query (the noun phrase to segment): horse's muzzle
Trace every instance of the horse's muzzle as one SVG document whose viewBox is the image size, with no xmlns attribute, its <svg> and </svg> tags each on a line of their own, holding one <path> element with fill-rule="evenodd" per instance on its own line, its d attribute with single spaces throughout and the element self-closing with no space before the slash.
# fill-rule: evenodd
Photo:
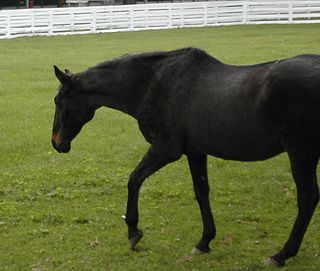
<svg viewBox="0 0 320 271">
<path fill-rule="evenodd" d="M 62 142 L 59 144 L 58 144 L 54 141 L 53 140 L 51 141 L 53 146 L 56 150 L 57 151 L 60 153 L 68 153 L 71 149 L 71 143 L 66 141 Z"/>
<path fill-rule="evenodd" d="M 54 148 L 60 153 L 68 153 L 70 151 L 71 147 L 71 142 L 66 140 L 62 140 L 60 134 L 53 134 L 51 142 Z"/>
</svg>

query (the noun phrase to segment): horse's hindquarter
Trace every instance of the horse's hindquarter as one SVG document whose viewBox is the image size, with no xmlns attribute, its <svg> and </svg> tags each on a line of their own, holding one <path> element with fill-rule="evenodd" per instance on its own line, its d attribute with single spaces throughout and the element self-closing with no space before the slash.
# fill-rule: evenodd
<svg viewBox="0 0 320 271">
<path fill-rule="evenodd" d="M 257 101 L 263 88 L 262 76 L 264 72 L 261 68 L 256 71 L 243 68 L 230 68 L 230 67 L 218 73 L 216 72 L 207 77 L 199 86 L 195 86 L 192 96 L 189 101 L 187 110 L 185 112 L 184 118 L 186 122 L 185 153 L 200 154 L 207 154 L 226 159 L 233 160 L 247 161 L 264 160 L 282 152 L 283 149 L 280 143 L 276 128 L 272 124 L 260 109 Z"/>
<path fill-rule="evenodd" d="M 309 138 L 320 138 L 320 56 L 314 55 L 302 55 L 279 62 L 269 73 L 266 80 L 268 90 L 265 96 L 262 100 L 266 113 L 270 115 L 278 125 L 280 131 L 284 134 L 289 136 Z"/>
</svg>

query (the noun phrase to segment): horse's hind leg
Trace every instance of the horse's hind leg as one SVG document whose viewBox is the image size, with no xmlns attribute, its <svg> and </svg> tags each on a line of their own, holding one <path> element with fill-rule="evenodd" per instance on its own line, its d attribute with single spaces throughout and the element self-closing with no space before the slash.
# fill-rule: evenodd
<svg viewBox="0 0 320 271">
<path fill-rule="evenodd" d="M 279 266 L 284 266 L 285 260 L 296 255 L 297 254 L 310 221 L 314 212 L 315 208 L 319 201 L 319 190 L 317 182 L 316 170 L 319 159 L 319 144 L 314 140 L 301 140 L 285 138 L 283 141 L 285 147 L 288 153 L 290 159 L 293 177 L 296 184 L 297 190 L 298 214 L 289 238 L 282 250 L 278 253 L 271 257 L 269 261 Z"/>
<path fill-rule="evenodd" d="M 195 248 L 191 253 L 202 252 L 209 252 L 210 250 L 209 245 L 211 241 L 215 236 L 216 230 L 211 209 L 209 199 L 209 188 L 207 170 L 207 159 L 206 154 L 202 156 L 188 156 L 188 160 L 193 182 L 195 194 L 200 207 L 203 223 L 203 233 L 202 238 Z"/>
</svg>

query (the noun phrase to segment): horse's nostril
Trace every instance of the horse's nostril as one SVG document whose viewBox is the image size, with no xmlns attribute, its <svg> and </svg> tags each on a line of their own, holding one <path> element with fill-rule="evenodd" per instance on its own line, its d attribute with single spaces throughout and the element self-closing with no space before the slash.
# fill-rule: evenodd
<svg viewBox="0 0 320 271">
<path fill-rule="evenodd" d="M 56 145 L 57 146 L 61 144 L 62 140 L 62 138 L 60 132 L 52 134 L 52 143 L 53 141 Z"/>
<path fill-rule="evenodd" d="M 59 151 L 59 148 L 57 144 L 53 138 L 51 141 L 52 145 L 54 148 L 55 149 L 58 151 Z"/>
</svg>

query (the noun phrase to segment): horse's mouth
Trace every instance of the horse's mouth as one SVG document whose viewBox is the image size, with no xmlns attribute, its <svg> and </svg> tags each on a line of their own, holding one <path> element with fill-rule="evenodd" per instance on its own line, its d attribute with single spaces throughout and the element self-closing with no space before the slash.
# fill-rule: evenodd
<svg viewBox="0 0 320 271">
<path fill-rule="evenodd" d="M 68 153 L 71 149 L 71 142 L 69 141 L 63 141 L 58 144 L 53 140 L 52 139 L 52 144 L 55 149 L 60 153 Z"/>
<path fill-rule="evenodd" d="M 52 134 L 52 138 L 51 141 L 54 148 L 60 153 L 67 153 L 70 151 L 71 147 L 71 140 L 65 139 L 61 136 L 61 132 L 57 132 Z"/>
</svg>

